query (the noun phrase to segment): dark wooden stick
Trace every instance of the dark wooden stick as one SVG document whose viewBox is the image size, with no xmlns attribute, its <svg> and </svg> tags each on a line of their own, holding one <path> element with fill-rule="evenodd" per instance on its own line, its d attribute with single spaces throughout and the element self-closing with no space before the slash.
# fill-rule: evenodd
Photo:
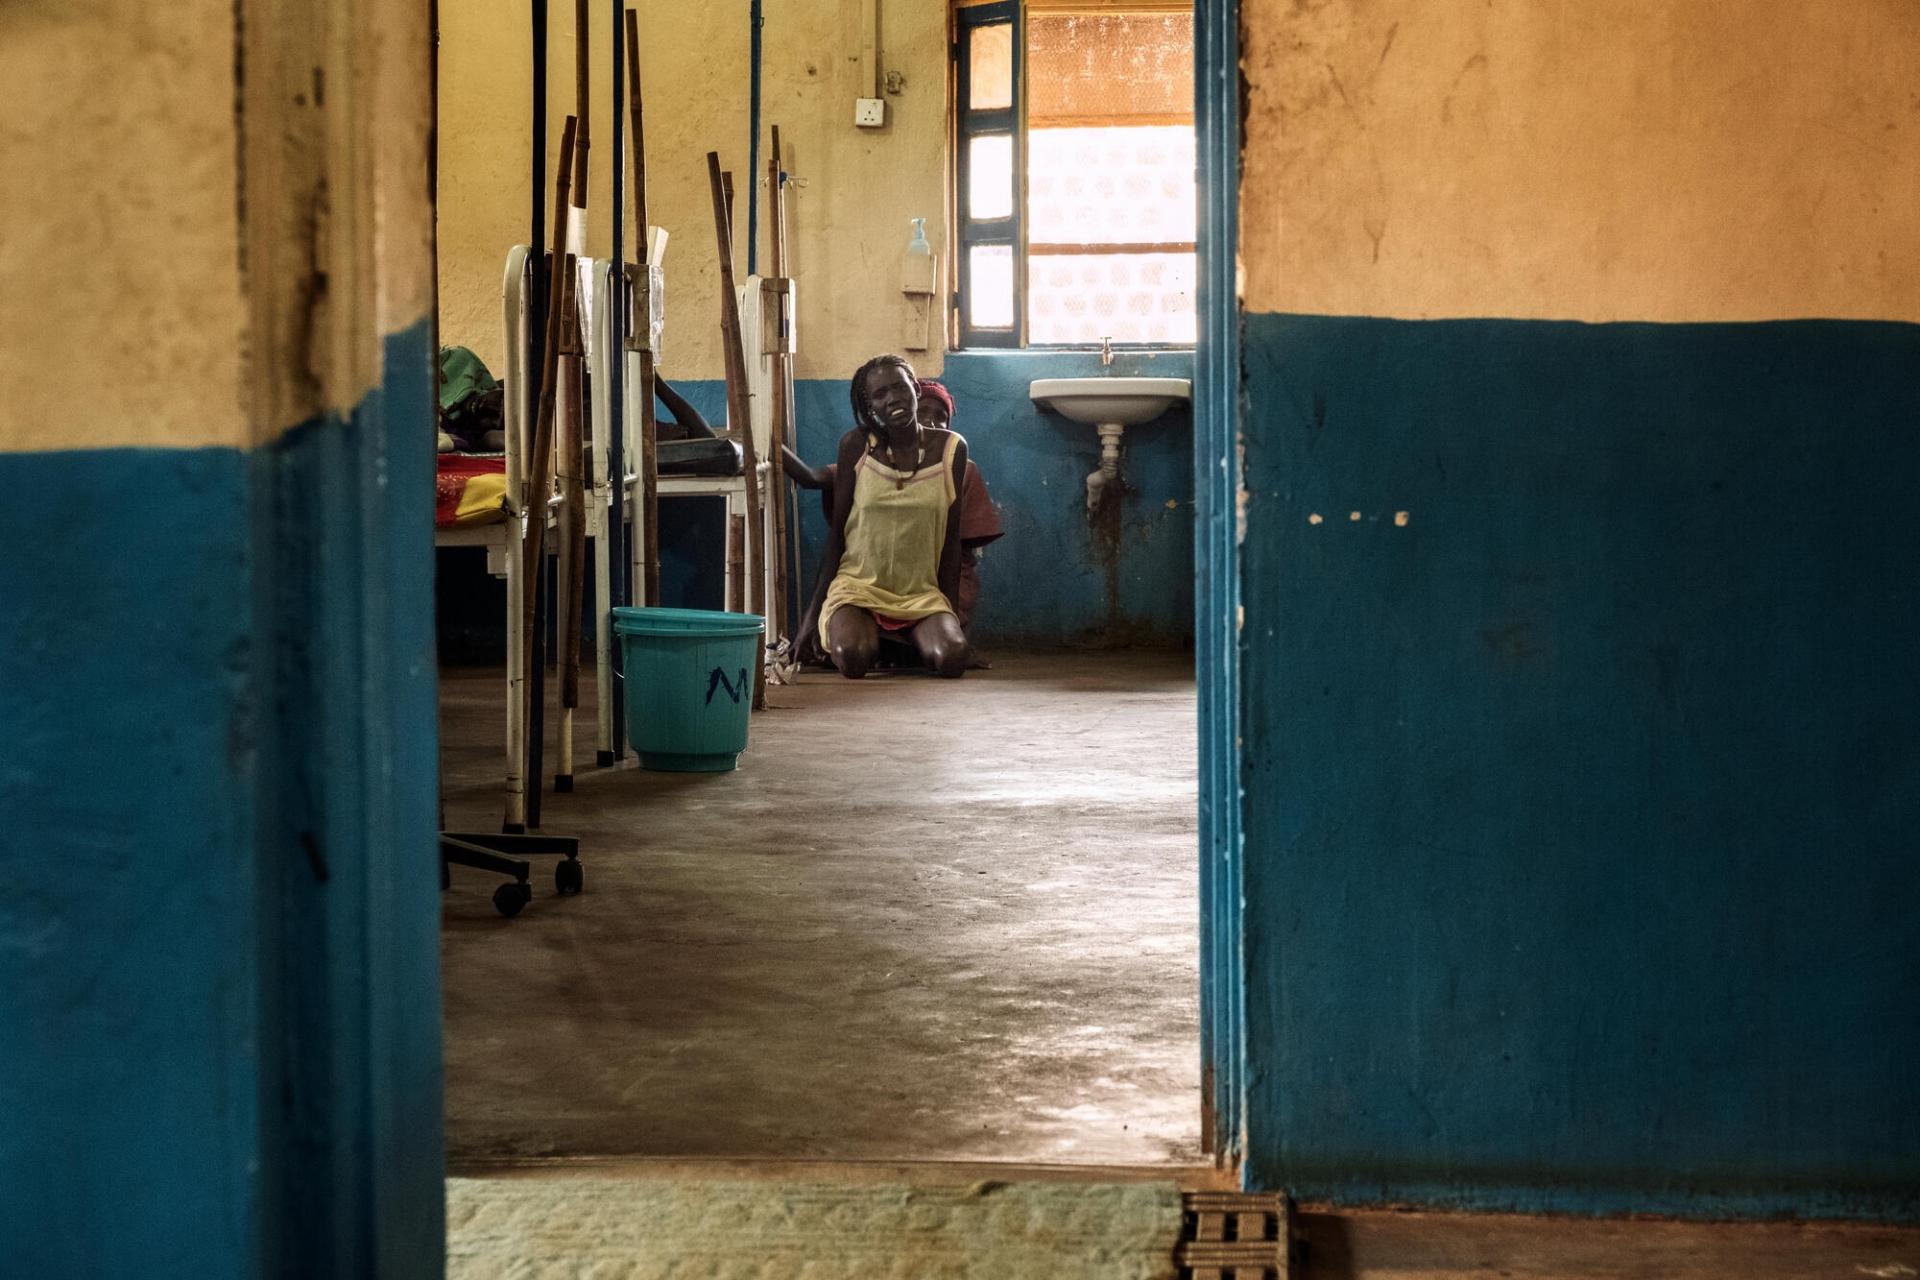
<svg viewBox="0 0 1920 1280">
<path fill-rule="evenodd" d="M 769 202 L 770 214 L 784 214 L 784 197 L 781 174 L 782 152 L 779 127 L 773 124 L 770 128 L 771 138 L 771 151 L 769 163 Z M 783 216 L 769 216 L 770 257 L 774 276 L 783 277 L 787 275 L 785 233 Z"/>
<path fill-rule="evenodd" d="M 724 202 L 725 268 L 728 278 L 732 279 L 733 265 L 733 232 L 734 190 L 731 172 L 722 170 L 720 177 Z M 724 376 L 729 379 L 740 377 L 744 386 L 744 366 L 735 362 L 736 346 L 723 343 L 723 355 L 726 362 Z M 726 315 L 730 312 L 734 315 L 736 328 L 738 323 L 737 289 L 729 292 L 722 301 L 723 311 L 722 319 L 723 333 L 727 324 Z"/>
<path fill-rule="evenodd" d="M 648 306 L 635 318 L 645 337 L 640 358 L 638 397 L 641 405 L 640 513 L 646 557 L 640 604 L 655 607 L 660 603 L 660 585 L 657 426 L 654 388 L 656 373 Z M 641 278 L 635 288 L 651 290 L 647 190 L 637 12 L 625 10 L 625 32 L 629 77 L 633 205 L 637 224 L 636 243 Z M 624 476 L 616 478 L 616 507 L 625 500 Z"/>
<path fill-rule="evenodd" d="M 726 353 L 728 416 L 742 451 L 747 507 L 746 518 L 747 534 L 754 548 L 750 594 L 751 612 L 766 614 L 765 582 L 762 561 L 766 551 L 764 519 L 758 470 L 758 458 L 750 418 L 749 398 L 744 375 L 745 365 L 732 262 L 731 225 L 726 187 L 716 151 L 707 153 L 722 289 L 722 345 Z M 764 707 L 764 644 L 756 645 L 754 708 Z"/>
<path fill-rule="evenodd" d="M 584 602 L 586 499 L 581 471 L 584 435 L 580 401 L 585 386 L 583 338 L 577 272 L 570 267 L 567 279 L 569 302 L 566 318 L 571 339 L 567 355 L 567 376 L 561 380 L 568 399 L 560 422 L 558 477 L 562 497 L 563 577 L 555 594 L 560 615 L 556 620 L 561 706 L 566 709 L 577 709 L 581 638 L 581 614 Z M 576 121 L 571 192 L 572 214 L 584 238 L 589 190 L 590 46 L 589 0 L 575 0 Z M 561 757 L 570 761 L 569 743 Z"/>
<path fill-rule="evenodd" d="M 727 580 L 725 592 L 725 608 L 731 612 L 743 612 L 745 582 L 744 549 L 746 538 L 746 520 L 744 516 L 734 515 L 729 518 L 726 553 L 727 557 Z"/>
<path fill-rule="evenodd" d="M 643 105 L 641 90 L 637 12 L 629 8 L 625 13 L 625 31 L 630 90 L 629 102 L 632 140 L 633 176 L 633 206 L 637 221 L 637 259 L 642 263 L 649 262 L 648 225 L 648 202 L 644 153 Z"/>
<path fill-rule="evenodd" d="M 748 391 L 743 377 L 744 357 L 732 260 L 731 228 L 724 177 L 719 168 L 718 154 L 710 151 L 707 156 L 716 227 L 716 235 L 722 290 L 722 325 L 723 351 L 726 357 L 728 418 L 742 448 L 749 523 L 753 520 L 760 501 L 756 447 L 751 429 Z"/>
<path fill-rule="evenodd" d="M 792 436 L 788 426 L 792 408 L 787 376 L 790 363 L 783 332 L 778 351 L 771 359 L 771 427 L 769 455 L 777 463 L 770 470 L 772 527 L 772 565 L 774 570 L 771 635 L 777 640 L 786 634 L 787 602 L 789 577 L 786 554 L 786 496 L 788 489 L 783 468 L 777 462 Z M 793 301 L 786 275 L 780 133 L 777 125 L 771 127 L 771 153 L 768 166 L 768 222 L 772 275 L 779 283 L 777 322 L 786 321 Z"/>
<path fill-rule="evenodd" d="M 585 533 L 586 517 L 584 480 L 580 470 L 584 441 L 581 404 L 583 355 L 571 352 L 565 358 L 571 370 L 560 382 L 567 399 L 560 440 L 557 470 L 563 500 L 564 578 L 558 595 L 562 612 L 556 621 L 556 642 L 560 649 L 561 707 L 577 709 L 581 643 L 581 618 L 584 605 Z"/>
<path fill-rule="evenodd" d="M 526 781 L 530 789 L 537 791 L 540 784 L 534 749 L 531 707 L 534 655 L 533 639 L 544 568 L 546 526 L 552 478 L 553 432 L 565 283 L 572 272 L 571 257 L 566 252 L 569 191 L 573 170 L 571 162 L 577 122 L 570 116 L 565 124 L 556 171 L 553 235 L 554 242 L 548 277 L 548 313 L 543 343 L 540 388 L 535 431 L 530 451 L 531 476 L 524 501 L 528 523 L 523 546 L 524 644 L 523 686 L 526 699 L 522 723 L 528 725 Z"/>
<path fill-rule="evenodd" d="M 575 0 L 576 104 L 577 129 L 576 134 L 574 202 L 577 208 L 584 210 L 587 206 L 588 191 L 587 166 L 589 149 L 590 81 L 589 68 L 590 38 L 589 0 Z"/>
</svg>

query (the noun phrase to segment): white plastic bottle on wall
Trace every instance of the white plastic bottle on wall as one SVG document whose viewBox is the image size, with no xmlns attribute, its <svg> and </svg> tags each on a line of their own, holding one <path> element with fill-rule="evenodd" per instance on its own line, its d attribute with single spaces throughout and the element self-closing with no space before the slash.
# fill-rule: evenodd
<svg viewBox="0 0 1920 1280">
<path fill-rule="evenodd" d="M 933 297 L 936 291 L 936 262 L 925 234 L 925 217 L 910 218 L 911 236 L 903 257 L 901 288 L 907 300 L 902 333 L 902 346 L 911 352 L 928 350 Z"/>
</svg>

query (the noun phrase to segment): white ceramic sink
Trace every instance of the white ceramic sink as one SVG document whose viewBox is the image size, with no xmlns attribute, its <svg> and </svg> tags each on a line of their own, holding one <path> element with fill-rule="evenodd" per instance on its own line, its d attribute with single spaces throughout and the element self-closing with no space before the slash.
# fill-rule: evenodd
<svg viewBox="0 0 1920 1280">
<path fill-rule="evenodd" d="M 1086 504 L 1090 520 L 1100 509 L 1106 493 L 1119 484 L 1120 441 L 1125 427 L 1152 421 L 1177 402 L 1190 401 L 1189 379 L 1160 377 L 1095 377 L 1032 380 L 1029 397 L 1036 405 L 1053 410 L 1074 421 L 1095 426 L 1101 441 L 1100 467 L 1086 477 Z"/>
<path fill-rule="evenodd" d="M 1190 400 L 1190 380 L 1182 378 L 1156 377 L 1083 377 L 1033 380 L 1030 384 L 1030 399 L 1037 405 L 1055 410 L 1068 418 L 1085 424 L 1126 426 L 1146 423 L 1158 417 L 1175 403 Z"/>
</svg>

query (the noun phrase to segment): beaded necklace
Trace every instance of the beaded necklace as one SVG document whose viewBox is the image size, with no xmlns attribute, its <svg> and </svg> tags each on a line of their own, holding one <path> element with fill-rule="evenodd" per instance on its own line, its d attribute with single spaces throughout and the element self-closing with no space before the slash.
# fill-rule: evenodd
<svg viewBox="0 0 1920 1280">
<path fill-rule="evenodd" d="M 913 466 L 904 477 L 899 475 L 899 468 L 890 441 L 887 442 L 887 465 L 896 472 L 895 482 L 897 490 L 904 489 L 906 483 L 915 477 L 924 462 L 924 428 L 916 421 Z M 869 432 L 869 451 L 872 456 L 879 457 L 882 446 L 882 436 Z"/>
</svg>

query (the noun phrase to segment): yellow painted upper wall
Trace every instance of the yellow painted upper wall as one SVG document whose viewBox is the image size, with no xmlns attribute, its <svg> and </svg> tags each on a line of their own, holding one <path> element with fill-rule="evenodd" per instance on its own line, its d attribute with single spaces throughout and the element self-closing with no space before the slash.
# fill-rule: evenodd
<svg viewBox="0 0 1920 1280">
<path fill-rule="evenodd" d="M 7 170 L 0 205 L 0 450 L 255 446 L 325 411 L 348 412 L 382 379 L 383 337 L 421 322 L 430 311 L 430 210 L 426 195 L 430 52 L 425 11 L 371 0 L 314 8 L 251 0 L 190 0 L 161 7 L 137 0 L 18 0 L 0 5 L 0 82 L 9 90 L 0 130 Z"/>
<path fill-rule="evenodd" d="M 901 338 L 907 307 L 900 290 L 902 257 L 910 238 L 910 218 L 925 217 L 928 241 L 942 253 L 947 237 L 946 169 L 948 34 L 946 6 L 926 0 L 882 0 L 880 75 L 897 71 L 906 79 L 902 94 L 886 95 L 887 124 L 878 130 L 852 125 L 854 99 L 862 93 L 857 59 L 861 10 L 858 0 L 829 3 L 768 3 L 763 119 L 781 125 L 786 167 L 804 185 L 789 192 L 790 270 L 801 292 L 799 378 L 847 378 L 864 361 L 886 350 L 907 354 L 922 376 L 937 376 L 942 369 L 943 322 L 936 316 L 927 352 L 906 352 Z"/>
<path fill-rule="evenodd" d="M 416 7 L 366 0 L 362 13 L 373 54 L 358 56 L 374 125 L 370 128 L 370 174 L 374 220 L 368 236 L 372 249 L 373 331 L 382 339 L 430 319 L 434 310 L 434 211 L 425 179 L 433 159 L 433 30 L 428 15 Z"/>
<path fill-rule="evenodd" d="M 1913 0 L 1780 0 L 1754 5 L 1711 0 L 1497 0 L 1458 6 L 1402 0 L 1244 0 L 1244 67 L 1250 90 L 1241 197 L 1242 294 L 1249 310 L 1404 317 L 1485 316 L 1603 320 L 1706 321 L 1811 317 L 1920 320 L 1920 5 Z"/>
<path fill-rule="evenodd" d="M 532 61 L 527 5 L 519 0 L 442 0 L 439 6 L 437 141 L 437 296 L 441 343 L 471 347 L 497 373 L 502 372 L 501 285 L 507 249 L 528 239 L 530 146 L 527 135 Z"/>
<path fill-rule="evenodd" d="M 852 125 L 853 101 L 859 94 L 860 0 L 765 5 L 762 120 L 781 129 L 787 171 L 798 183 L 788 191 L 789 269 L 800 295 L 798 377 L 843 377 L 876 352 L 901 349 L 906 306 L 898 285 L 910 217 L 926 217 L 932 243 L 945 240 L 946 22 L 945 6 L 918 0 L 882 0 L 879 67 L 904 75 L 903 93 L 887 96 L 888 124 L 876 131 Z M 715 149 L 736 180 L 736 272 L 745 274 L 750 127 L 748 5 L 649 5 L 640 9 L 650 220 L 670 232 L 664 372 L 671 378 L 721 378 L 717 253 L 705 156 Z M 528 145 L 531 39 L 520 0 L 441 0 L 439 222 L 441 341 L 471 347 L 497 371 L 501 366 L 499 285 L 506 249 L 529 234 Z M 592 7 L 589 252 L 599 256 L 610 248 L 609 6 Z M 562 120 L 574 109 L 573 7 L 556 2 L 549 34 L 551 154 L 557 153 Z M 769 271 L 765 193 L 762 188 L 760 268 Z M 938 349 L 912 356 L 923 372 L 939 372 Z M 760 184 L 769 152 L 763 132 Z"/>
<path fill-rule="evenodd" d="M 0 451 L 138 446 L 240 445 L 248 441 L 240 353 L 246 323 L 238 256 L 233 6 L 229 0 L 186 0 L 159 6 L 136 0 L 13 0 L 0 6 L 0 85 L 7 86 L 0 135 L 6 170 L 0 194 Z"/>
</svg>

